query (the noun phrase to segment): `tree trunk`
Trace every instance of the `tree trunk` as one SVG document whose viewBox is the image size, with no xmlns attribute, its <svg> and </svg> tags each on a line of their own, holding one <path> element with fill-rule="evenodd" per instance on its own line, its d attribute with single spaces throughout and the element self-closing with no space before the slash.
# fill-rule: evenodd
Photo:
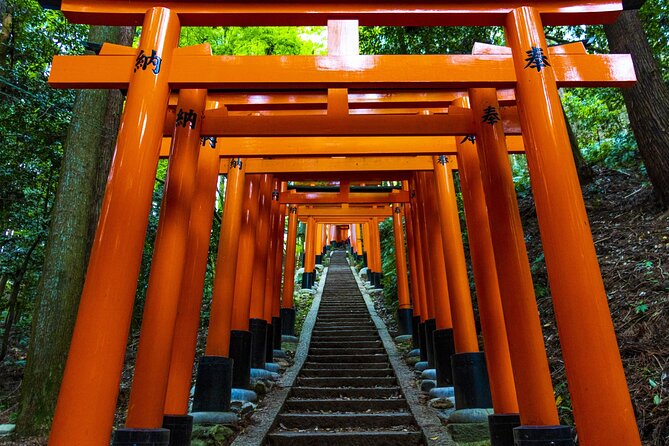
<svg viewBox="0 0 669 446">
<path fill-rule="evenodd" d="M 105 90 L 84 90 L 79 93 L 73 109 L 73 116 L 65 145 L 59 184 L 52 213 L 43 269 L 37 292 L 30 347 L 22 385 L 17 430 L 22 435 L 41 434 L 49 429 L 68 352 L 91 247 L 113 151 L 123 102 L 121 92 Z M 108 42 L 130 45 L 134 28 L 100 27 L 92 26 L 88 41 L 99 43 Z"/>
<path fill-rule="evenodd" d="M 656 194 L 664 208 L 669 207 L 669 89 L 663 80 L 657 61 L 655 60 L 637 11 L 623 11 L 615 24 L 605 25 L 604 28 L 612 53 L 630 53 L 634 61 L 638 81 L 634 87 L 622 91 L 629 115 L 631 126 L 635 136 L 641 156 Z"/>
</svg>

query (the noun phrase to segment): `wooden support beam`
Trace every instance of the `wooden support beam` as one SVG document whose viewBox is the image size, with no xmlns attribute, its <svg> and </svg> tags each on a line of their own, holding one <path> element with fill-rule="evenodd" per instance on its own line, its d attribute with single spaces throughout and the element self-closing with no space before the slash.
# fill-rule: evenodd
<svg viewBox="0 0 669 446">
<path fill-rule="evenodd" d="M 216 147 L 222 158 L 240 157 L 244 158 L 303 157 L 311 158 L 318 157 L 367 157 L 433 155 L 454 155 L 458 152 L 453 137 L 414 137 L 398 136 L 396 137 L 275 137 L 253 138 L 218 138 Z M 517 154 L 525 152 L 522 137 L 518 136 L 506 136 L 509 154 Z M 300 165 L 315 172 L 322 171 L 320 166 L 305 167 L 306 161 L 291 160 L 295 165 L 296 172 Z M 169 151 L 170 138 L 164 138 L 161 154 L 167 155 Z M 339 168 L 344 168 L 345 161 L 333 161 Z M 288 167 L 282 167 L 287 171 Z"/>
<path fill-rule="evenodd" d="M 409 195 L 407 191 L 399 191 L 391 193 L 351 193 L 347 194 L 343 193 L 314 192 L 300 193 L 292 193 L 284 192 L 280 194 L 279 201 L 284 204 L 347 204 L 373 204 L 384 203 L 388 204 L 395 203 L 405 203 L 409 201 Z"/>
<path fill-rule="evenodd" d="M 169 81 L 171 89 L 198 88 L 229 90 L 282 90 L 291 89 L 316 90 L 330 88 L 369 89 L 373 88 L 396 89 L 447 89 L 480 87 L 511 88 L 517 82 L 511 55 L 422 55 L 418 56 L 396 55 L 372 56 L 199 56 L 176 51 L 170 68 Z M 49 82 L 54 88 L 81 88 L 126 89 L 135 64 L 135 56 L 54 56 Z M 620 87 L 631 86 L 635 80 L 634 69 L 630 55 L 590 54 L 554 54 L 550 59 L 559 87 Z"/>
<path fill-rule="evenodd" d="M 352 0 L 331 0 L 315 2 L 310 0 L 247 2 L 236 0 L 157 1 L 145 0 L 63 0 L 59 2 L 42 0 L 42 4 L 53 6 L 57 4 L 71 22 L 101 25 L 141 25 L 145 12 L 153 6 L 164 6 L 176 11 L 183 26 L 298 26 L 310 25 L 325 26 L 328 20 L 357 19 L 362 26 L 502 26 L 509 11 L 520 6 L 531 6 L 540 11 L 545 25 L 570 25 L 607 23 L 615 20 L 622 8 L 622 2 L 611 0 L 592 0 L 585 2 L 566 0 L 518 0 L 503 2 L 488 0 L 474 3 L 463 1 L 432 1 L 414 2 L 390 0 L 356 2 Z"/>
<path fill-rule="evenodd" d="M 388 206 L 381 207 L 359 206 L 350 206 L 344 205 L 337 207 L 311 207 L 300 205 L 297 212 L 298 218 L 317 217 L 323 219 L 331 219 L 366 218 L 378 217 L 383 218 L 392 216 L 392 209 Z"/>
</svg>

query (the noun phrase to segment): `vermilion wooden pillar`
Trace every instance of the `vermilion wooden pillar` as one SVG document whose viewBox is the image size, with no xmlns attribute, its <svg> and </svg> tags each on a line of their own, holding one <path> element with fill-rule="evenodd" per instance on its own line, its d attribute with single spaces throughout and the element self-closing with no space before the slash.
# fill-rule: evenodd
<svg viewBox="0 0 669 446">
<path fill-rule="evenodd" d="M 309 217 L 307 221 L 305 232 L 304 269 L 302 281 L 302 288 L 311 288 L 315 281 L 315 249 L 317 234 L 316 235 L 317 225 L 313 217 Z"/>
<path fill-rule="evenodd" d="M 283 288 L 282 292 L 281 313 L 282 335 L 294 335 L 295 311 L 293 307 L 294 282 L 296 259 L 297 227 L 298 222 L 297 215 L 297 207 L 289 204 L 288 229 L 286 244 L 285 264 L 283 278 Z"/>
<path fill-rule="evenodd" d="M 164 411 L 166 415 L 187 415 L 200 318 L 200 314 L 211 233 L 220 165 L 220 158 L 217 150 L 211 147 L 207 141 L 200 149 L 196 179 L 196 187 L 191 207 L 186 256 L 183 265 L 183 276 L 181 284 L 179 305 L 175 324 L 171 359 Z"/>
<path fill-rule="evenodd" d="M 183 120 L 176 122 L 168 168 L 145 302 L 134 374 L 125 427 L 149 429 L 161 427 L 163 422 L 163 410 L 170 364 L 174 330 L 186 252 L 191 203 L 195 190 L 195 178 L 200 145 L 200 132 L 207 90 L 180 90 L 176 113 L 184 115 Z"/>
<path fill-rule="evenodd" d="M 405 244 L 404 229 L 402 219 L 402 208 L 401 204 L 397 203 L 393 205 L 393 225 L 395 246 L 396 262 L 398 304 L 398 317 L 400 334 L 412 334 L 412 323 L 413 313 L 411 307 L 411 302 L 409 293 L 409 289 L 407 269 L 407 261 L 405 251 Z"/>
<path fill-rule="evenodd" d="M 493 405 L 497 419 L 505 420 L 517 420 L 518 406 L 504 318 L 501 301 L 492 243 L 490 233 L 489 220 L 481 176 L 480 164 L 474 142 L 456 137 L 458 167 L 469 240 L 469 247 L 476 288 L 476 293 L 488 367 Z M 495 429 L 495 418 L 491 422 L 491 432 Z"/>
<path fill-rule="evenodd" d="M 639 445 L 640 439 L 622 365 L 603 283 L 575 167 L 556 83 L 555 71 L 546 56 L 548 49 L 539 12 L 534 7 L 520 7 L 508 14 L 506 25 L 507 42 L 512 49 L 515 69 L 518 81 L 516 90 L 519 114 L 525 143 L 528 166 L 546 261 L 555 313 L 579 438 L 579 443 L 585 446 L 601 446 L 614 444 Z"/>
<path fill-rule="evenodd" d="M 270 225 L 273 183 L 273 175 L 263 174 L 260 179 L 258 220 L 255 229 L 255 249 L 253 259 L 251 293 L 251 301 L 249 317 L 249 329 L 252 335 L 251 367 L 256 368 L 265 368 L 267 349 L 266 345 L 267 335 L 267 321 L 265 317 L 265 291 L 270 231 Z"/>
<path fill-rule="evenodd" d="M 233 307 L 237 265 L 237 254 L 239 249 L 243 201 L 246 181 L 245 168 L 245 159 L 232 159 L 229 163 L 226 190 L 226 195 L 216 262 L 216 273 L 214 277 L 208 334 L 205 354 L 209 356 L 229 357 L 230 333 L 232 327 L 232 320 L 231 316 Z"/>
<path fill-rule="evenodd" d="M 251 351 L 252 336 L 249 330 L 249 319 L 251 303 L 252 279 L 255 249 L 256 226 L 258 222 L 259 202 L 259 191 L 261 179 L 261 175 L 247 175 L 246 181 L 242 211 L 241 229 L 238 234 L 239 242 L 233 304 L 232 309 L 232 320 L 230 336 L 230 357 L 234 362 L 232 385 L 236 388 L 246 388 L 250 385 Z"/>
<path fill-rule="evenodd" d="M 160 67 L 152 65 L 136 70 L 131 76 L 126 103 L 95 238 L 92 248 L 87 273 L 49 440 L 50 445 L 88 446 L 92 444 L 108 444 L 114 419 L 119 384 L 147 226 L 169 93 L 168 78 L 172 54 L 178 43 L 180 27 L 177 15 L 165 8 L 152 8 L 146 13 L 139 45 L 139 50 L 150 56 L 154 50 Z M 146 124 L 138 129 L 137 122 Z"/>
<path fill-rule="evenodd" d="M 493 111 L 498 110 L 495 90 L 470 89 L 470 97 L 475 115 L 482 118 L 475 120 L 477 146 L 488 213 L 498 279 L 522 423 L 526 425 L 555 425 L 559 424 L 534 290 L 507 149 L 501 122 L 483 121 L 482 114 L 487 108 L 486 102 L 494 96 Z"/>
<path fill-rule="evenodd" d="M 451 170 L 447 167 L 448 158 L 444 156 L 434 156 L 433 160 L 434 166 L 434 182 L 436 186 L 435 203 L 440 226 L 446 272 L 448 279 L 448 292 L 453 323 L 455 345 L 457 353 L 478 352 L 479 350 L 470 291 L 463 246 L 455 188 Z"/>
<path fill-rule="evenodd" d="M 409 280 L 411 296 L 411 300 L 413 305 L 412 329 L 413 343 L 413 348 L 420 348 L 420 338 L 419 325 L 422 320 L 422 312 L 419 281 L 421 280 L 422 272 L 418 270 L 417 264 L 415 240 L 411 204 L 405 203 L 404 209 L 405 217 L 407 250 L 409 265 L 409 271 L 410 275 Z"/>
</svg>

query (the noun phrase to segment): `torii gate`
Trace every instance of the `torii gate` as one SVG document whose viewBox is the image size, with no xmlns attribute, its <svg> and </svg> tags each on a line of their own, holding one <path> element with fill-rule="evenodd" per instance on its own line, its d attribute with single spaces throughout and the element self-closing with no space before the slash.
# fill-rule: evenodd
<svg viewBox="0 0 669 446">
<path fill-rule="evenodd" d="M 546 24 L 591 23 L 613 20 L 621 7 L 618 2 L 594 1 L 584 6 L 571 1 L 514 3 L 504 7 L 485 2 L 471 6 L 447 3 L 425 7 L 395 3 L 353 4 L 308 6 L 300 3 L 242 5 L 225 2 L 159 2 L 111 0 L 104 2 L 63 1 L 61 7 L 72 17 L 93 23 L 136 24 L 145 19 L 138 56 L 86 56 L 54 59 L 52 75 L 54 85 L 93 88 L 128 88 L 128 100 L 93 251 L 51 437 L 52 444 L 105 444 L 111 418 L 127 329 L 142 242 L 153 177 L 170 88 L 206 88 L 248 90 L 283 88 L 364 88 L 382 84 L 388 88 L 432 87 L 491 88 L 516 87 L 519 109 L 555 305 L 570 386 L 577 391 L 572 400 L 583 444 L 639 444 L 636 428 L 582 199 L 569 153 L 564 121 L 560 111 L 557 86 L 625 85 L 634 80 L 629 59 L 623 56 L 549 55 L 542 28 L 542 18 Z M 372 56 L 308 58 L 292 57 L 251 59 L 228 57 L 199 56 L 187 49 L 171 51 L 176 47 L 180 24 L 321 24 L 326 18 L 359 17 L 362 24 L 481 25 L 505 25 L 512 55 L 475 56 Z M 523 425 L 555 426 L 558 422 L 555 408 L 546 403 L 553 399 L 547 368 L 517 384 Z M 476 115 L 498 111 L 496 96 L 471 92 Z M 489 129 L 474 119 L 478 136 L 488 140 L 488 147 L 500 146 L 500 123 L 490 123 Z M 513 329 L 509 333 L 510 344 L 527 346 L 510 353 L 519 367 L 533 348 Z M 531 305 L 521 308 L 535 339 L 539 327 Z M 86 361 L 94 347 L 103 349 L 109 363 Z M 425 122 L 457 125 L 467 121 L 454 116 Z M 600 333 L 596 340 L 583 335 L 581 323 Z M 491 226 L 493 243 L 502 238 Z M 89 400 L 94 392 L 101 396 L 95 404 Z M 107 323 L 109 314 L 118 314 L 117 320 Z M 264 78 L 264 73 L 273 73 L 272 82 Z M 318 118 L 318 125 L 334 122 Z M 592 297 L 588 301 L 579 298 L 585 293 Z M 598 382 L 590 377 L 609 377 Z M 356 122 L 348 118 L 342 125 Z M 116 242 L 125 237 L 126 245 Z M 536 430 L 525 427 L 525 434 Z"/>
</svg>

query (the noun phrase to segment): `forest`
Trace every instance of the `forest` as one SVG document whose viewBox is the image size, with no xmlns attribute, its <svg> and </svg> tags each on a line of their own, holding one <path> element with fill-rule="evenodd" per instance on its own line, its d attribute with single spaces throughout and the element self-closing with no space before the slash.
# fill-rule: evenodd
<svg viewBox="0 0 669 446">
<path fill-rule="evenodd" d="M 70 25 L 60 12 L 43 10 L 36 0 L 0 0 L 0 277 L 0 424 L 16 424 L 17 435 L 30 439 L 24 444 L 43 444 L 50 425 L 67 352 L 123 106 L 121 91 L 76 91 L 51 89 L 47 83 L 52 56 L 60 54 L 93 54 L 103 41 L 131 45 L 137 41 L 141 29 Z M 669 237 L 669 4 L 665 0 L 636 1 L 639 10 L 625 11 L 615 24 L 602 26 L 550 27 L 545 30 L 551 44 L 582 41 L 591 53 L 630 53 L 633 57 L 639 83 L 630 89 L 562 89 L 561 96 L 577 165 L 642 438 L 647 446 L 669 445 Z M 209 42 L 215 55 L 305 55 L 326 53 L 326 29 L 321 27 L 251 28 L 183 28 L 180 46 Z M 470 54 L 475 41 L 504 45 L 504 31 L 494 27 L 361 27 L 360 54 Z M 511 156 L 513 170 L 552 370 L 558 407 L 564 423 L 572 422 L 556 330 L 551 320 L 550 294 L 533 206 L 531 184 L 523 156 Z M 130 357 L 137 340 L 167 167 L 163 160 L 158 168 L 129 342 Z M 396 305 L 392 221 L 382 223 L 386 299 L 389 307 Z M 206 327 L 217 240 L 215 235 L 211 242 L 205 289 L 202 327 Z M 224 198 L 225 180 L 221 177 L 213 234 L 219 234 Z"/>
</svg>

